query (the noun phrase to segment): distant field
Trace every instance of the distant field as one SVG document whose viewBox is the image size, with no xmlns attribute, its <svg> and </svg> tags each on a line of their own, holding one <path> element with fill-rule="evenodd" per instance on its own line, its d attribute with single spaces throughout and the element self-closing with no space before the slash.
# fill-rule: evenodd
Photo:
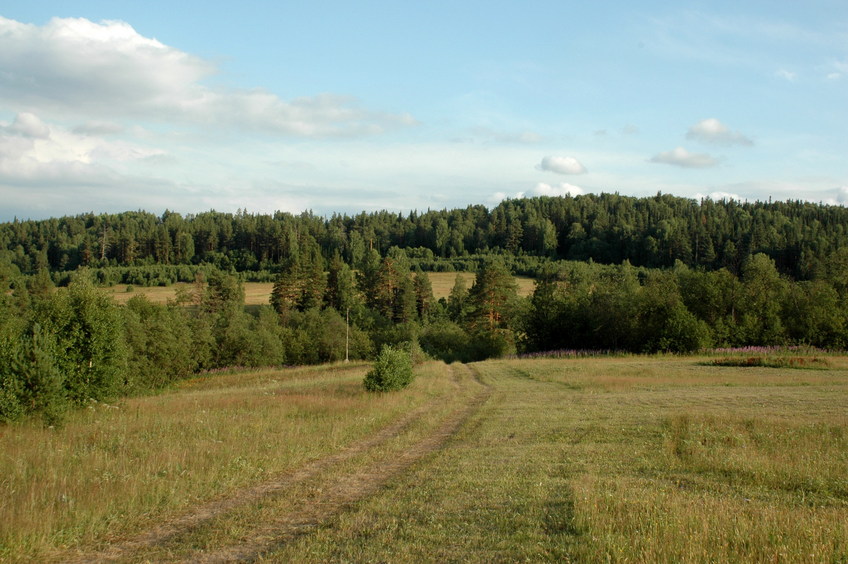
<svg viewBox="0 0 848 564">
<path fill-rule="evenodd" d="M 487 361 L 468 365 L 429 363 L 417 368 L 417 379 L 407 391 L 382 395 L 368 395 L 360 386 L 367 364 L 253 371 L 196 379 L 160 395 L 91 406 L 55 430 L 29 423 L 0 427 L 0 561 L 236 561 L 705 562 L 846 562 L 848 551 L 848 357 L 828 356 L 826 370 L 706 365 L 700 357 L 634 357 Z"/>
<path fill-rule="evenodd" d="M 102 289 L 122 305 L 135 295 L 142 294 L 154 303 L 163 304 L 175 298 L 178 287 L 185 287 L 191 289 L 191 284 L 178 283 L 172 286 L 164 287 L 153 287 L 133 286 L 131 291 L 127 292 L 127 285 L 121 284 Z M 259 283 L 249 282 L 244 284 L 246 305 L 268 305 L 273 283 Z M 448 296 L 454 284 L 457 272 L 450 273 L 428 273 L 433 289 L 434 295 L 437 299 Z M 533 278 L 517 276 L 515 278 L 520 296 L 526 296 L 531 295 L 535 287 L 535 282 Z M 475 274 L 466 272 L 461 274 L 466 281 L 469 288 L 473 283 Z"/>
</svg>

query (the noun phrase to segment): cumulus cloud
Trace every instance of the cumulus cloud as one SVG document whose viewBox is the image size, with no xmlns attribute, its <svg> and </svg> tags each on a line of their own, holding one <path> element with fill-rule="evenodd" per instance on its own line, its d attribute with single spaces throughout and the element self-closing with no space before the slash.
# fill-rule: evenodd
<svg viewBox="0 0 848 564">
<path fill-rule="evenodd" d="M 678 147 L 673 150 L 660 153 L 651 158 L 649 162 L 672 165 L 687 168 L 709 168 L 717 165 L 718 161 L 708 154 L 700 153 L 691 153 L 682 147 Z"/>
<path fill-rule="evenodd" d="M 161 150 L 144 147 L 121 140 L 111 141 L 80 135 L 54 124 L 49 125 L 32 113 L 20 113 L 11 124 L 0 123 L 0 182 L 13 185 L 21 185 L 58 182 L 64 185 L 75 184 L 78 179 L 88 182 L 95 178 L 98 183 L 111 176 L 105 172 L 110 168 L 107 162 L 115 163 L 138 160 L 161 154 Z"/>
<path fill-rule="evenodd" d="M 561 183 L 553 185 L 540 182 L 531 190 L 531 194 L 535 196 L 558 196 L 560 197 L 568 195 L 575 196 L 584 194 L 583 189 L 578 186 L 568 183 Z"/>
<path fill-rule="evenodd" d="M 0 102 L 38 112 L 118 118 L 135 117 L 258 130 L 281 134 L 315 137 L 373 134 L 416 123 L 410 115 L 379 112 L 363 109 L 355 98 L 326 94 L 287 101 L 265 90 L 225 90 L 206 87 L 202 82 L 218 70 L 209 62 L 139 34 L 127 23 L 107 20 L 97 23 L 81 18 L 55 18 L 41 27 L 0 17 Z"/>
<path fill-rule="evenodd" d="M 732 131 L 724 124 L 717 119 L 713 118 L 705 119 L 690 127 L 685 138 L 706 143 L 722 145 L 740 145 L 749 146 L 753 145 L 753 141 L 738 131 Z"/>
<path fill-rule="evenodd" d="M 32 113 L 25 112 L 17 115 L 13 123 L 5 128 L 9 133 L 21 135 L 22 137 L 34 139 L 45 139 L 49 137 L 50 133 L 50 129 L 42 120 Z"/>
<path fill-rule="evenodd" d="M 576 175 L 583 174 L 587 172 L 586 168 L 576 158 L 569 156 L 545 156 L 537 167 L 539 170 L 552 172 L 560 174 Z"/>
</svg>

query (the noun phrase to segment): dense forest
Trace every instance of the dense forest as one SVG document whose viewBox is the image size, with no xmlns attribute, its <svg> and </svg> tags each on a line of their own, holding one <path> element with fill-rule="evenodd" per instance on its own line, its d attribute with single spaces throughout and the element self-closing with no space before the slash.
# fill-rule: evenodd
<svg viewBox="0 0 848 564">
<path fill-rule="evenodd" d="M 80 267 L 211 264 L 222 270 L 277 273 L 280 263 L 297 254 L 304 241 L 317 245 L 326 261 L 337 254 L 356 269 L 370 248 L 384 256 L 392 246 L 402 248 L 426 270 L 474 255 L 501 254 L 617 264 L 627 261 L 634 266 L 671 267 L 677 260 L 688 266 L 715 269 L 724 267 L 736 275 L 749 257 L 762 252 L 774 260 L 779 271 L 797 280 L 811 280 L 823 274 L 830 256 L 848 241 L 848 208 L 803 202 L 745 203 L 734 201 L 691 200 L 665 195 L 642 198 L 603 194 L 507 200 L 489 211 L 485 206 L 407 214 L 384 212 L 325 218 L 306 213 L 297 216 L 279 212 L 273 215 L 210 212 L 185 216 L 170 211 L 158 216 L 148 213 L 90 214 L 39 221 L 15 221 L 0 225 L 0 262 L 31 274 L 45 268 L 53 272 L 70 272 Z"/>
<path fill-rule="evenodd" d="M 664 195 L 641 199 L 604 194 L 574 197 L 507 200 L 491 210 L 481 206 L 404 215 L 385 212 L 344 216 L 228 214 L 213 212 L 184 217 L 175 213 L 90 214 L 39 221 L 14 221 L 0 226 L 0 421 L 36 414 L 55 422 L 68 407 L 158 388 L 195 374 L 235 366 L 278 366 L 374 357 L 383 345 L 401 345 L 448 362 L 560 349 L 648 352 L 690 352 L 706 348 L 757 345 L 804 345 L 844 350 L 848 337 L 848 209 L 800 202 L 754 203 L 695 201 Z M 165 285 L 186 281 L 169 305 L 154 305 L 139 295 L 120 307 L 96 289 L 109 284 Z M 470 288 L 459 275 L 448 299 L 434 299 L 427 271 L 472 270 L 478 274 Z M 274 281 L 270 306 L 244 307 L 243 281 Z M 519 297 L 512 274 L 530 274 L 538 280 L 530 298 Z"/>
</svg>

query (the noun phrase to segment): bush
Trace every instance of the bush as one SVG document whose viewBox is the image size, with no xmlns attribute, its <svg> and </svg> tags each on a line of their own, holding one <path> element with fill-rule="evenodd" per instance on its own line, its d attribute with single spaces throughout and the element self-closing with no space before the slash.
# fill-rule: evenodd
<svg viewBox="0 0 848 564">
<path fill-rule="evenodd" d="M 367 391 L 382 392 L 399 390 L 409 385 L 413 378 L 413 366 L 411 354 L 401 348 L 387 345 L 381 349 L 373 368 L 366 376 L 363 383 Z"/>
</svg>

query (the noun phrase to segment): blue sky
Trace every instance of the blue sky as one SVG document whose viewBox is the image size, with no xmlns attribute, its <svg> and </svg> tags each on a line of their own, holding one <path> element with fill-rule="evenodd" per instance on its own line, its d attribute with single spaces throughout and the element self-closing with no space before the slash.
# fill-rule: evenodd
<svg viewBox="0 0 848 564">
<path fill-rule="evenodd" d="M 505 198 L 608 192 L 645 197 L 660 192 L 691 198 L 798 199 L 845 205 L 848 195 L 848 4 L 843 1 L 665 3 L 529 1 L 521 2 L 241 2 L 228 5 L 206 2 L 0 2 L 0 220 L 144 209 L 156 213 L 218 211 L 350 213 L 380 209 L 406 211 L 496 204 Z"/>
</svg>

